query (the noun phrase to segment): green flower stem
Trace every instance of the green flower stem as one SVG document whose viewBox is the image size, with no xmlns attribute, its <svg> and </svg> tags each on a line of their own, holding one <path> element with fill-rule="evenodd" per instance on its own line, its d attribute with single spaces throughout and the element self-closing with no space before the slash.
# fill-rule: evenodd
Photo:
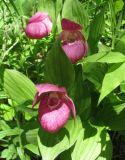
<svg viewBox="0 0 125 160">
<path fill-rule="evenodd" d="M 8 54 L 14 47 L 15 46 L 16 46 L 19 41 L 19 39 L 17 40 L 16 41 L 9 49 L 4 52 L 1 58 L 1 60 L 2 62 L 7 54 L 8 56 Z"/>
<path fill-rule="evenodd" d="M 111 13 L 111 23 L 112 37 L 112 47 L 111 45 L 112 50 L 114 50 L 115 42 L 115 33 L 116 23 L 115 10 L 113 2 L 113 0 L 109 0 L 109 5 Z"/>
<path fill-rule="evenodd" d="M 25 153 L 24 155 L 24 150 L 21 137 L 21 132 L 18 137 L 19 139 L 19 146 L 22 152 L 22 157 L 23 155 L 22 159 L 25 160 L 26 160 Z M 16 111 L 16 107 L 14 107 L 15 112 L 15 118 L 17 125 L 17 127 L 21 130 L 19 119 L 17 109 Z M 14 104 L 12 105 L 14 106 Z"/>
</svg>

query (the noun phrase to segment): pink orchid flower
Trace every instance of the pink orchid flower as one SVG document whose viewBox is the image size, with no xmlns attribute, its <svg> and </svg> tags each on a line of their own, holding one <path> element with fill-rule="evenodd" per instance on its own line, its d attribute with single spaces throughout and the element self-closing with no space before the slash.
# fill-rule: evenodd
<svg viewBox="0 0 125 160">
<path fill-rule="evenodd" d="M 60 35 L 60 38 L 62 42 L 62 47 L 65 53 L 71 61 L 73 63 L 75 63 L 83 57 L 85 56 L 88 50 L 88 46 L 86 41 L 82 33 L 81 32 L 82 27 L 78 24 L 74 22 L 67 19 L 62 19 L 61 23 L 62 27 L 62 31 L 63 30 Z"/>
<path fill-rule="evenodd" d="M 70 112 L 72 112 L 75 121 L 76 115 L 76 113 L 74 104 L 71 98 L 68 97 L 66 89 L 63 87 L 59 87 L 55 85 L 46 83 L 44 84 L 40 84 L 36 86 L 37 88 L 37 92 L 32 106 L 34 107 L 38 102 L 40 102 L 39 106 L 38 115 L 41 126 L 43 129 L 51 133 L 57 132 L 59 130 L 65 125 L 68 120 L 70 116 Z"/>
<path fill-rule="evenodd" d="M 51 19 L 48 14 L 49 13 L 43 12 L 38 12 L 32 16 L 29 20 L 27 25 L 25 29 L 25 32 L 28 37 L 32 39 L 39 39 L 45 37 L 49 35 L 52 29 L 52 23 Z"/>
</svg>

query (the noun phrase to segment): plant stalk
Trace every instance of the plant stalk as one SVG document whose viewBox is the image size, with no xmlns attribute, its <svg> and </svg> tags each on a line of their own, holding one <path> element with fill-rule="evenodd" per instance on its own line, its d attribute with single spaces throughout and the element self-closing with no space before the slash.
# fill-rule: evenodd
<svg viewBox="0 0 125 160">
<path fill-rule="evenodd" d="M 115 33 L 116 23 L 115 10 L 113 2 L 113 0 L 109 0 L 109 5 L 111 13 L 111 24 L 112 36 L 112 40 L 111 49 L 114 50 L 115 44 Z"/>
</svg>

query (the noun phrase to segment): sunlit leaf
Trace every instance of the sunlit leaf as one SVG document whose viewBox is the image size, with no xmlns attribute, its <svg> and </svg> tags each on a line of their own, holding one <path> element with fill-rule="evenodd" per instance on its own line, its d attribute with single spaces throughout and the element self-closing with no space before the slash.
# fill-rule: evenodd
<svg viewBox="0 0 125 160">
<path fill-rule="evenodd" d="M 23 130 L 16 127 L 12 129 L 11 129 L 7 123 L 2 120 L 0 122 L 0 130 L 1 128 L 0 135 L 0 139 L 2 139 L 7 136 L 10 136 L 17 135 L 21 134 Z"/>
<path fill-rule="evenodd" d="M 38 121 L 37 121 L 33 119 L 32 121 L 29 121 L 29 123 L 27 123 L 24 125 L 22 127 L 24 131 L 22 134 L 22 141 L 23 145 L 32 144 L 38 146 L 37 140 L 38 130 L 40 126 L 39 125 Z"/>
<path fill-rule="evenodd" d="M 57 133 L 53 134 L 49 133 L 46 132 L 41 129 L 39 130 L 38 137 L 38 144 L 40 152 L 44 160 L 53 160 L 62 152 L 66 150 L 73 145 L 76 141 L 78 137 L 80 132 L 82 129 L 82 125 L 80 120 L 79 117 L 77 117 L 75 125 L 73 119 L 68 121 L 67 125 Z"/>
<path fill-rule="evenodd" d="M 17 147 L 17 154 L 19 155 L 20 159 L 21 160 L 27 159 L 25 158 L 24 149 L 20 147 Z"/>
<path fill-rule="evenodd" d="M 102 127 L 94 127 L 96 128 L 88 126 L 84 128 L 86 129 L 85 130 L 79 133 L 79 136 L 73 151 L 71 155 L 72 159 L 73 160 L 79 159 L 80 160 L 94 160 L 100 155 L 102 147 L 105 143 L 106 131 L 102 129 L 104 128 Z"/>
<path fill-rule="evenodd" d="M 83 63 L 89 62 L 93 62 L 108 63 L 118 63 L 125 62 L 125 56 L 119 52 L 107 52 L 109 53 L 105 52 L 103 53 L 99 53 L 89 56 L 88 57 L 84 59 Z"/>
<path fill-rule="evenodd" d="M 0 110 L 2 110 L 2 113 L 4 120 L 8 121 L 13 119 L 13 118 L 15 114 L 14 108 L 5 104 L 0 104 Z"/>
<path fill-rule="evenodd" d="M 118 68 L 115 64 L 115 70 L 113 65 L 113 67 L 112 67 L 108 73 L 106 73 L 105 77 L 104 77 L 102 85 L 101 92 L 99 99 L 99 103 L 100 103 L 102 99 L 106 96 L 117 87 L 125 80 L 125 63 L 118 65 Z"/>
<path fill-rule="evenodd" d="M 15 70 L 12 70 L 6 69 L 4 75 L 4 86 L 5 90 L 8 94 L 15 102 L 19 103 L 19 104 L 24 102 L 28 100 L 33 100 L 34 98 L 35 93 L 36 91 L 35 86 L 30 79 L 29 80 L 26 76 L 19 72 Z"/>
<path fill-rule="evenodd" d="M 101 153 L 97 159 L 95 160 L 112 160 L 112 152 L 113 148 L 112 147 L 112 143 L 109 135 L 107 132 L 106 137 L 106 143 L 103 147 Z"/>
<path fill-rule="evenodd" d="M 28 144 L 24 146 L 25 148 L 37 155 L 39 155 L 39 153 L 38 146 L 33 144 Z"/>
<path fill-rule="evenodd" d="M 1 158 L 6 158 L 6 160 L 11 160 L 15 157 L 16 159 L 17 155 L 16 149 L 14 145 L 15 144 L 12 144 L 8 146 L 8 149 L 5 149 L 2 151 Z"/>
</svg>

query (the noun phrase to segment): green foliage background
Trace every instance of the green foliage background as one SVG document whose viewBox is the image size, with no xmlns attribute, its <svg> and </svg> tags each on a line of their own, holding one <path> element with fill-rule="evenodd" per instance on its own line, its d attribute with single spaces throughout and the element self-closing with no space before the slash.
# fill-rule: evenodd
<svg viewBox="0 0 125 160">
<path fill-rule="evenodd" d="M 111 160 L 116 156 L 121 159 L 123 156 L 113 152 L 113 136 L 117 134 L 121 137 L 123 142 L 125 141 L 125 53 L 125 5 L 123 0 L 79 0 L 5 0 L 1 0 L 0 3 L 1 8 L 0 13 L 0 157 L 9 160 L 31 160 L 36 159 L 51 160 Z M 72 117 L 68 122 L 64 128 L 57 133 L 53 134 L 47 133 L 41 129 L 37 119 L 37 115 L 38 105 L 33 110 L 31 107 L 36 91 L 35 84 L 44 82 L 48 82 L 67 87 L 68 93 L 75 103 L 77 114 L 76 124 L 74 124 Z M 60 22 L 62 18 L 67 18 L 76 22 L 82 25 L 83 29 L 82 31 L 88 41 L 89 51 L 87 56 L 81 60 L 76 65 L 72 65 L 61 48 L 58 36 L 61 31 L 61 27 Z M 46 11 L 51 15 L 53 23 L 53 31 L 48 37 L 38 40 L 31 40 L 26 37 L 24 31 L 28 18 L 37 11 Z"/>
</svg>

